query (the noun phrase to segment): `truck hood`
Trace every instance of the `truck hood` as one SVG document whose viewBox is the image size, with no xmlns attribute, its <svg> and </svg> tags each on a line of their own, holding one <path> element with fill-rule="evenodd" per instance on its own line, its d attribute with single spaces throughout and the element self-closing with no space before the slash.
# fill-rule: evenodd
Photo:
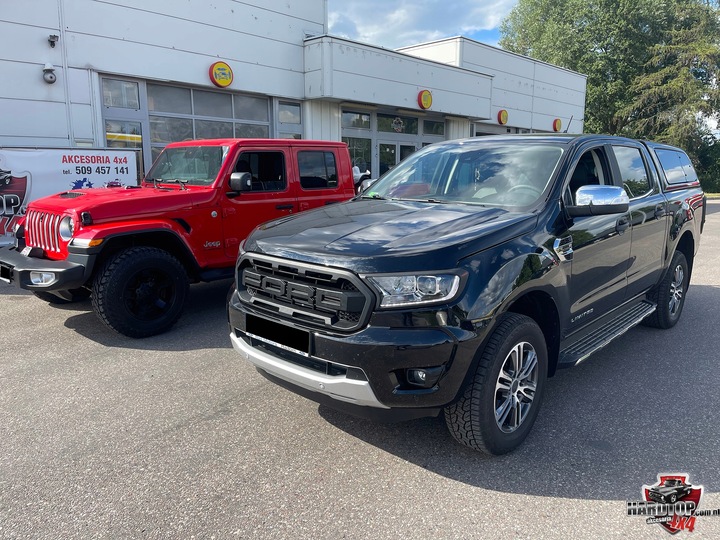
<svg viewBox="0 0 720 540">
<path fill-rule="evenodd" d="M 536 215 L 531 213 L 513 213 L 502 209 L 469 205 L 400 201 L 354 200 L 266 223 L 257 228 L 248 239 L 244 249 L 270 255 L 326 265 L 350 268 L 358 272 L 388 272 L 420 268 L 425 270 L 453 268 L 464 257 L 532 231 L 537 221 Z"/>
<path fill-rule="evenodd" d="M 57 194 L 33 201 L 29 206 L 30 209 L 48 211 L 60 214 L 70 212 L 78 213 L 89 211 L 95 224 L 117 219 L 140 216 L 146 217 L 184 210 L 211 200 L 214 195 L 214 189 L 189 187 L 183 190 L 178 187 L 142 187 L 78 189 Z"/>
</svg>

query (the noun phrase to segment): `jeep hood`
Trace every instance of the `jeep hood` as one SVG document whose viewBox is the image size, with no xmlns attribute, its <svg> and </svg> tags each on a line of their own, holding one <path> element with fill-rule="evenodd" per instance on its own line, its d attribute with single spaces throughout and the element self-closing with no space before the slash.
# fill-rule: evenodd
<svg viewBox="0 0 720 540">
<path fill-rule="evenodd" d="M 359 272 L 386 272 L 404 270 L 414 267 L 425 269 L 451 269 L 464 257 L 532 231 L 537 221 L 537 215 L 530 213 L 513 213 L 502 209 L 471 205 L 400 201 L 354 200 L 266 223 L 258 227 L 247 240 L 245 250 L 326 265 L 347 267 Z"/>
<path fill-rule="evenodd" d="M 215 193 L 213 189 L 189 187 L 185 190 L 178 187 L 162 187 L 143 186 L 139 187 L 79 189 L 60 193 L 39 199 L 30 203 L 29 208 L 57 213 L 76 213 L 89 212 L 95 224 L 113 220 L 131 218 L 139 216 L 148 217 L 184 210 L 211 200 Z"/>
</svg>

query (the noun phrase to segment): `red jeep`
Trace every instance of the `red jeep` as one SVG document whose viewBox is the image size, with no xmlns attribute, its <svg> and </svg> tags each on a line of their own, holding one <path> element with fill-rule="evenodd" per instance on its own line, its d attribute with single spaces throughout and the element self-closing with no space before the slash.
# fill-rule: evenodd
<svg viewBox="0 0 720 540">
<path fill-rule="evenodd" d="M 94 311 L 107 326 L 130 337 L 144 337 L 167 331 L 181 314 L 189 283 L 232 277 L 240 243 L 259 223 L 354 197 L 352 168 L 346 144 L 340 142 L 262 139 L 219 139 L 172 143 L 163 150 L 140 185 L 73 190 L 33 201 L 16 231 L 15 246 L 0 248 L 0 279 L 34 292 L 37 296 L 52 303 L 64 303 L 91 296 Z"/>
</svg>

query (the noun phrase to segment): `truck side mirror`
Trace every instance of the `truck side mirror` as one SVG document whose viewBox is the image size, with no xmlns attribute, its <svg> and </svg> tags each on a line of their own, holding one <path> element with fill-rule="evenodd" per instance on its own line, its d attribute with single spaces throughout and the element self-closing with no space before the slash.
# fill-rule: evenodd
<svg viewBox="0 0 720 540">
<path fill-rule="evenodd" d="M 232 172 L 230 178 L 230 190 L 238 193 L 252 190 L 252 177 L 251 173 L 247 172 Z"/>
<path fill-rule="evenodd" d="M 629 208 L 629 198 L 624 188 L 616 186 L 600 185 L 581 186 L 575 193 L 575 206 L 570 206 L 567 208 L 569 215 L 573 217 L 599 215 L 618 214 L 628 212 Z"/>
</svg>

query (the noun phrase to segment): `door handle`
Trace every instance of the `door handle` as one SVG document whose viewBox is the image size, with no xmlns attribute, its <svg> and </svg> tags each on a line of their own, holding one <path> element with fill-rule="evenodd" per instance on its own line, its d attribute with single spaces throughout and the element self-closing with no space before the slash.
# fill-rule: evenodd
<svg viewBox="0 0 720 540">
<path fill-rule="evenodd" d="M 622 234 L 628 229 L 630 225 L 629 220 L 627 217 L 622 217 L 617 220 L 616 225 L 616 230 L 618 234 Z"/>
<path fill-rule="evenodd" d="M 293 205 L 292 204 L 289 204 L 285 205 L 276 205 L 276 209 L 281 210 L 291 210 L 293 209 Z"/>
</svg>

